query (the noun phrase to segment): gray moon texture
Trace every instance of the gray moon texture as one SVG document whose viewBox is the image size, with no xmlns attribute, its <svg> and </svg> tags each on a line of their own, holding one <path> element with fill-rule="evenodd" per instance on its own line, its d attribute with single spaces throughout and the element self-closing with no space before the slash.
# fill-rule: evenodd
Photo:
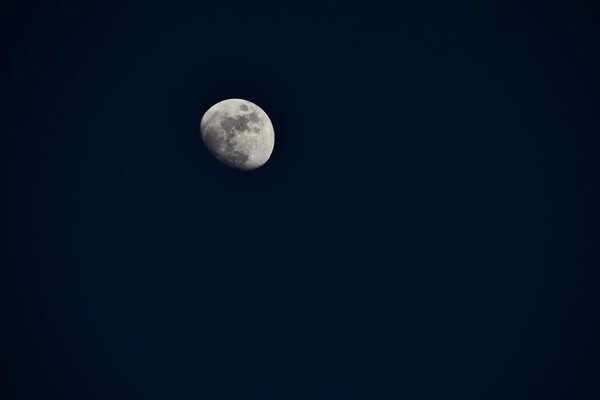
<svg viewBox="0 0 600 400">
<path fill-rule="evenodd" d="M 267 114 L 257 105 L 249 101 L 241 99 L 228 99 L 219 102 L 208 109 L 201 119 L 200 130 L 204 143 L 212 155 L 220 161 L 230 167 L 241 170 L 250 170 L 258 168 L 265 164 L 270 157 L 274 147 L 274 128 Z"/>
</svg>

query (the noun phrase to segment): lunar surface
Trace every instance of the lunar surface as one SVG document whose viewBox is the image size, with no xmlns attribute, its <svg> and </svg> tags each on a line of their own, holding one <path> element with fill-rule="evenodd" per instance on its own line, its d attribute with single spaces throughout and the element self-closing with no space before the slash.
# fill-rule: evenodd
<svg viewBox="0 0 600 400">
<path fill-rule="evenodd" d="M 265 164 L 271 155 L 274 147 L 274 131 L 271 121 L 265 112 L 255 104 L 246 100 L 238 99 L 226 99 L 210 107 L 201 119 L 200 130 L 203 140 L 211 154 L 221 162 L 235 169 L 246 170 L 256 169 Z"/>
</svg>

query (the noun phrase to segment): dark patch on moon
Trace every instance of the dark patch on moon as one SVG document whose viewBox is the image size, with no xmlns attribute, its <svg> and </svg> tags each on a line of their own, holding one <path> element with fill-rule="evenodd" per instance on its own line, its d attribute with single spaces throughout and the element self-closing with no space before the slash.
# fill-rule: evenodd
<svg viewBox="0 0 600 400">
<path fill-rule="evenodd" d="M 249 121 L 247 116 L 243 115 L 238 117 L 237 116 L 235 125 L 234 125 L 236 130 L 243 132 L 248 130 L 248 125 Z"/>
<path fill-rule="evenodd" d="M 222 128 L 228 132 L 233 128 L 235 121 L 233 118 L 229 117 L 225 117 L 219 123 Z"/>
<path fill-rule="evenodd" d="M 249 121 L 248 117 L 244 115 L 241 115 L 234 118 L 230 117 L 226 117 L 220 122 L 220 126 L 228 132 L 233 129 L 242 132 L 247 130 Z"/>
<path fill-rule="evenodd" d="M 244 104 L 242 104 L 239 106 L 240 110 L 245 111 L 249 110 L 248 109 L 248 106 Z"/>
</svg>

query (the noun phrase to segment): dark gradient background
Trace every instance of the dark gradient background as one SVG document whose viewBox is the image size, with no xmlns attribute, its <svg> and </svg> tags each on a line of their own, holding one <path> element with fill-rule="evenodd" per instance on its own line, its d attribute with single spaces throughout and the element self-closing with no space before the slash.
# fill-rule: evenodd
<svg viewBox="0 0 600 400">
<path fill-rule="evenodd" d="M 597 2 L 333 2 L 259 2 L 59 1 L 5 1 L 1 11 L 1 140 L 0 399 L 600 399 L 600 352 L 598 190 L 600 111 L 600 8 Z M 247 98 L 266 110 L 276 129 L 276 149 L 266 166 L 249 174 L 230 170 L 213 160 L 202 144 L 197 125 L 209 106 L 229 97 Z"/>
</svg>

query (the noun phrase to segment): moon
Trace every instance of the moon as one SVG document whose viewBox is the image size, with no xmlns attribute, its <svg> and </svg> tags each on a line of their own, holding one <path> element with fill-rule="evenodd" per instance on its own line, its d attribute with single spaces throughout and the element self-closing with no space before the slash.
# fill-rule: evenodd
<svg viewBox="0 0 600 400">
<path fill-rule="evenodd" d="M 210 153 L 219 161 L 232 168 L 242 170 L 252 170 L 260 167 L 266 163 L 271 156 L 274 146 L 274 128 L 267 114 L 257 105 L 249 101 L 241 99 L 228 99 L 219 102 L 208 109 L 201 119 L 200 130 L 203 140 Z"/>
</svg>

